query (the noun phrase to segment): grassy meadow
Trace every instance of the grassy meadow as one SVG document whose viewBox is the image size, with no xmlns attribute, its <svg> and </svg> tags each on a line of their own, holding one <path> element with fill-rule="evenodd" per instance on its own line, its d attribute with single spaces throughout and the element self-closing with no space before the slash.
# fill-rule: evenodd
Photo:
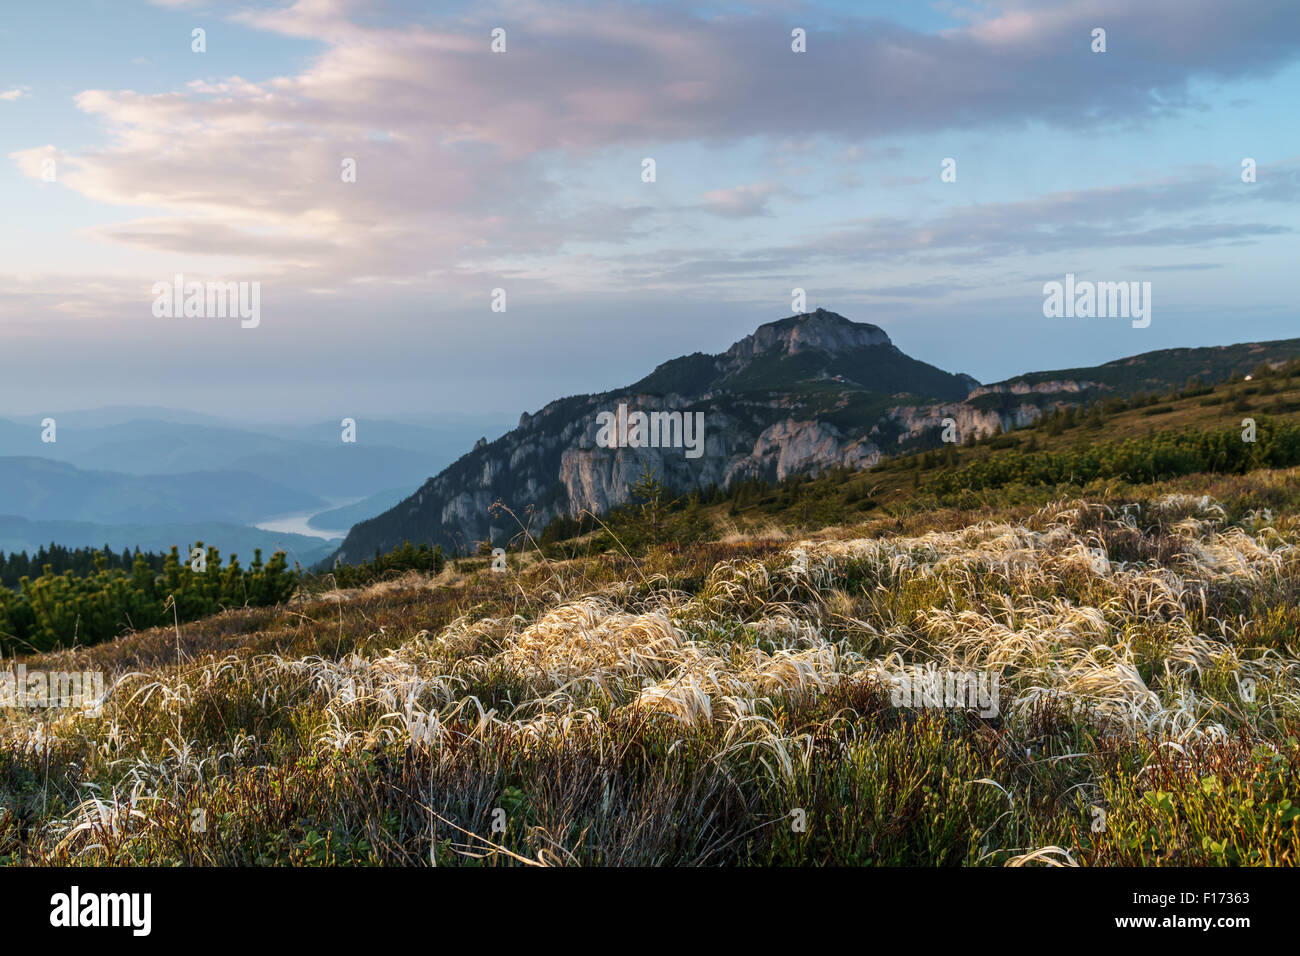
<svg viewBox="0 0 1300 956">
<path fill-rule="evenodd" d="M 1259 468 L 1233 474 L 1197 473 L 1142 483 L 1107 477 L 1084 485 L 1004 486 L 974 498 L 934 493 L 899 458 L 867 473 L 835 476 L 695 507 L 710 533 L 624 545 L 616 527 L 542 545 L 528 538 L 498 574 L 487 557 L 448 562 L 442 572 L 394 572 L 366 585 L 339 589 L 328 576 L 306 582 L 292 599 L 22 658 L 28 669 L 104 671 L 110 688 L 102 714 L 0 710 L 0 863 L 52 865 L 457 865 L 1282 866 L 1300 863 L 1300 468 Z M 913 667 L 998 675 L 1000 696 L 995 715 L 971 707 L 895 705 L 900 674 Z M 1173 420 L 1208 429 L 1241 412 L 1198 395 L 1171 401 Z M 1143 406 L 1119 412 L 1107 438 L 1147 433 Z M 936 476 L 997 452 L 995 438 L 935 467 Z M 1068 448 L 1079 441 L 1067 428 L 1040 444 Z"/>
</svg>

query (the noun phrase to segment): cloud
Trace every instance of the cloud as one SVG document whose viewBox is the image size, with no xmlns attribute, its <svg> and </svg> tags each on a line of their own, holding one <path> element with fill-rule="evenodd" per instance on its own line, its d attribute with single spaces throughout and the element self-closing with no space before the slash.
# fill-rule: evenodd
<svg viewBox="0 0 1300 956">
<path fill-rule="evenodd" d="M 1157 181 L 1058 192 L 1019 201 L 975 203 L 939 209 L 927 217 L 870 216 L 844 222 L 802 240 L 745 249 L 723 256 L 717 249 L 682 248 L 661 252 L 652 263 L 635 256 L 621 260 L 615 275 L 622 287 L 674 285 L 692 289 L 711 282 L 726 282 L 738 276 L 780 278 L 809 275 L 818 268 L 908 265 L 924 268 L 1004 264 L 1044 253 L 1084 261 L 1084 256 L 1117 248 L 1217 247 L 1253 243 L 1297 231 L 1290 225 L 1242 217 L 1242 188 L 1224 183 L 1220 172 L 1211 170 Z M 916 287 L 896 286 L 862 290 L 862 294 L 917 296 Z M 1286 183 L 1300 168 L 1300 162 L 1272 167 L 1277 181 Z M 1259 204 L 1265 201 L 1260 193 L 1247 193 L 1248 201 Z M 955 284 L 945 280 L 943 287 L 953 290 Z"/>
<path fill-rule="evenodd" d="M 478 287 L 481 275 L 530 257 L 566 255 L 579 243 L 612 247 L 653 230 L 654 214 L 615 200 L 612 211 L 595 209 L 570 183 L 574 171 L 652 142 L 739 145 L 758 137 L 789 161 L 812 136 L 839 140 L 839 165 L 878 154 L 880 137 L 938 130 L 1016 128 L 1032 122 L 1077 129 L 1167 115 L 1194 108 L 1194 79 L 1263 77 L 1298 57 L 1300 25 L 1289 0 L 1265 0 L 1242 7 L 1227 0 L 1004 2 L 998 12 L 936 35 L 919 33 L 885 21 L 845 18 L 811 31 L 806 55 L 790 52 L 788 16 L 784 13 L 704 15 L 684 5 L 632 6 L 599 3 L 481 7 L 422 22 L 379 26 L 360 3 L 300 0 L 288 7 L 242 10 L 231 18 L 248 27 L 321 42 L 323 49 L 301 72 L 261 79 L 222 76 L 162 94 L 103 89 L 82 91 L 76 105 L 103 125 L 107 145 L 60 151 L 60 184 L 100 203 L 159 211 L 154 216 L 95 229 L 102 239 L 179 256 L 236 257 L 313 286 L 420 278 Z M 961 250 L 975 260 L 1022 249 L 1100 244 L 1105 224 L 1059 195 L 1035 209 L 992 205 L 935 218 L 924 228 L 882 217 L 824 240 L 824 254 L 878 255 Z M 1246 239 L 1265 233 L 1265 224 L 1153 227 L 1128 219 L 1118 241 L 1132 245 Z M 776 186 L 760 183 L 705 192 L 698 210 L 732 220 L 766 215 Z M 1110 53 L 1089 53 L 1089 31 L 1099 21 L 1107 25 Z M 489 52 L 490 29 L 507 26 L 507 53 Z M 36 150 L 13 153 L 23 170 L 34 176 Z M 343 182 L 341 165 L 355 159 L 357 182 Z M 1267 188 L 1294 190 L 1291 179 Z"/>
<path fill-rule="evenodd" d="M 25 97 L 30 94 L 30 87 L 24 86 L 2 91 L 0 91 L 0 102 L 12 102 Z"/>
<path fill-rule="evenodd" d="M 703 195 L 703 208 L 714 215 L 730 218 L 743 218 L 772 215 L 767 206 L 768 198 L 781 191 L 776 186 L 769 184 L 753 184 L 709 191 Z"/>
</svg>

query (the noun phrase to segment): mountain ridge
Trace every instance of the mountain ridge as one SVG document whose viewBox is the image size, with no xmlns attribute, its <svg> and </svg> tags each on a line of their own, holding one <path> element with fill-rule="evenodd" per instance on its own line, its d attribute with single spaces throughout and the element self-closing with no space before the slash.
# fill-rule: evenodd
<svg viewBox="0 0 1300 956">
<path fill-rule="evenodd" d="M 557 515 L 604 510 L 621 503 L 644 465 L 656 470 L 673 486 L 728 484 L 748 477 L 780 479 L 799 471 L 834 466 L 859 467 L 877 460 L 882 451 L 869 432 L 899 401 L 960 400 L 979 382 L 969 376 L 951 374 L 901 353 L 881 328 L 820 309 L 766 323 L 719 354 L 696 353 L 668 360 L 628 387 L 555 399 L 533 413 L 523 412 L 515 430 L 467 453 L 390 510 L 354 526 L 337 556 L 342 560 L 363 558 L 410 540 L 470 551 L 476 542 L 508 535 L 508 518 L 489 514 L 496 500 L 531 508 L 531 520 L 544 522 Z M 693 462 L 676 449 L 598 446 L 597 415 L 623 406 L 664 414 L 704 413 L 707 424 L 702 458 Z"/>
<path fill-rule="evenodd" d="M 35 521 L 67 520 L 105 524 L 150 524 L 216 522 L 251 524 L 278 514 L 324 508 L 327 502 L 314 495 L 237 469 L 205 470 L 171 474 L 135 475 L 100 469 L 84 469 L 56 459 L 33 456 L 0 456 L 0 514 L 20 515 Z"/>
<path fill-rule="evenodd" d="M 766 323 L 716 356 L 698 352 L 665 361 L 631 386 L 553 400 L 534 413 L 523 412 L 516 429 L 468 452 L 392 508 L 354 526 L 334 557 L 342 561 L 360 560 L 410 541 L 467 552 L 483 541 L 501 545 L 526 523 L 536 531 L 554 516 L 603 511 L 623 503 L 644 467 L 656 471 L 669 487 L 724 486 L 750 478 L 779 481 L 796 474 L 817 474 L 832 467 L 866 468 L 888 453 L 926 445 L 950 417 L 964 437 L 1027 425 L 1053 407 L 1134 391 L 1136 384 L 1174 386 L 1170 371 L 1159 376 L 1160 356 L 1197 352 L 1192 365 L 1208 374 L 1236 374 L 1244 363 L 1300 356 L 1300 339 L 1189 350 L 1161 350 L 1098 366 L 1100 378 L 1056 378 L 1063 373 L 1031 373 L 984 386 L 971 376 L 946 372 L 902 353 L 880 327 L 820 309 Z M 675 415 L 705 413 L 704 454 L 694 463 L 678 449 L 634 445 L 602 447 L 597 417 L 625 407 L 626 414 Z M 1129 368 L 1136 359 L 1148 372 L 1136 377 L 1104 370 Z M 502 510 L 492 511 L 497 501 L 514 510 L 519 524 Z M 1189 363 L 1169 361 L 1179 375 Z"/>
</svg>

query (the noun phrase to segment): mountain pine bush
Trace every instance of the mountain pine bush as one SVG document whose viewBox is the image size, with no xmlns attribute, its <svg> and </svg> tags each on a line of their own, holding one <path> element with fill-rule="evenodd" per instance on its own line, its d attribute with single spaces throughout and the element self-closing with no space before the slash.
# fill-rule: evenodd
<svg viewBox="0 0 1300 956">
<path fill-rule="evenodd" d="M 80 577 L 70 570 L 57 575 L 49 564 L 38 578 L 22 577 L 17 592 L 0 587 L 0 651 L 9 654 L 67 646 L 93 644 L 112 638 L 129 629 L 141 629 L 175 621 L 192 621 L 231 607 L 272 605 L 287 599 L 297 587 L 297 576 L 288 568 L 284 552 L 278 552 L 264 564 L 259 548 L 249 569 L 242 569 L 235 554 L 224 568 L 217 548 L 206 549 L 206 571 L 194 571 L 190 563 L 182 561 L 175 546 L 164 559 L 162 572 L 157 574 L 145 556 L 137 553 L 131 572 L 111 567 L 105 555 L 96 555 L 96 571 Z"/>
</svg>

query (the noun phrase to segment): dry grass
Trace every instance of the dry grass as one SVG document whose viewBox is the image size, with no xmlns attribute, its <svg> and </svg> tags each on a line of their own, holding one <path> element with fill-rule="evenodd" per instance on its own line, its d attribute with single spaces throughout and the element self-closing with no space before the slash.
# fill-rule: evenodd
<svg viewBox="0 0 1300 956">
<path fill-rule="evenodd" d="M 111 686 L 103 717 L 4 711 L 0 766 L 0 857 L 16 863 L 460 863 L 623 864 L 850 863 L 1072 865 L 1161 862 L 1296 864 L 1300 839 L 1293 807 L 1300 705 L 1297 621 L 1300 522 L 1259 511 L 1233 524 L 1213 497 L 1187 494 L 1145 502 L 1068 501 L 1000 520 L 867 537 L 710 545 L 632 563 L 617 557 L 532 566 L 511 580 L 485 573 L 433 584 L 417 575 L 350 592 L 329 592 L 275 611 L 246 612 L 27 661 L 29 668 L 105 667 Z M 999 675 L 1000 713 L 892 706 L 889 693 L 911 666 Z M 1105 829 L 1093 830 L 1094 806 L 1105 811 Z"/>
</svg>

